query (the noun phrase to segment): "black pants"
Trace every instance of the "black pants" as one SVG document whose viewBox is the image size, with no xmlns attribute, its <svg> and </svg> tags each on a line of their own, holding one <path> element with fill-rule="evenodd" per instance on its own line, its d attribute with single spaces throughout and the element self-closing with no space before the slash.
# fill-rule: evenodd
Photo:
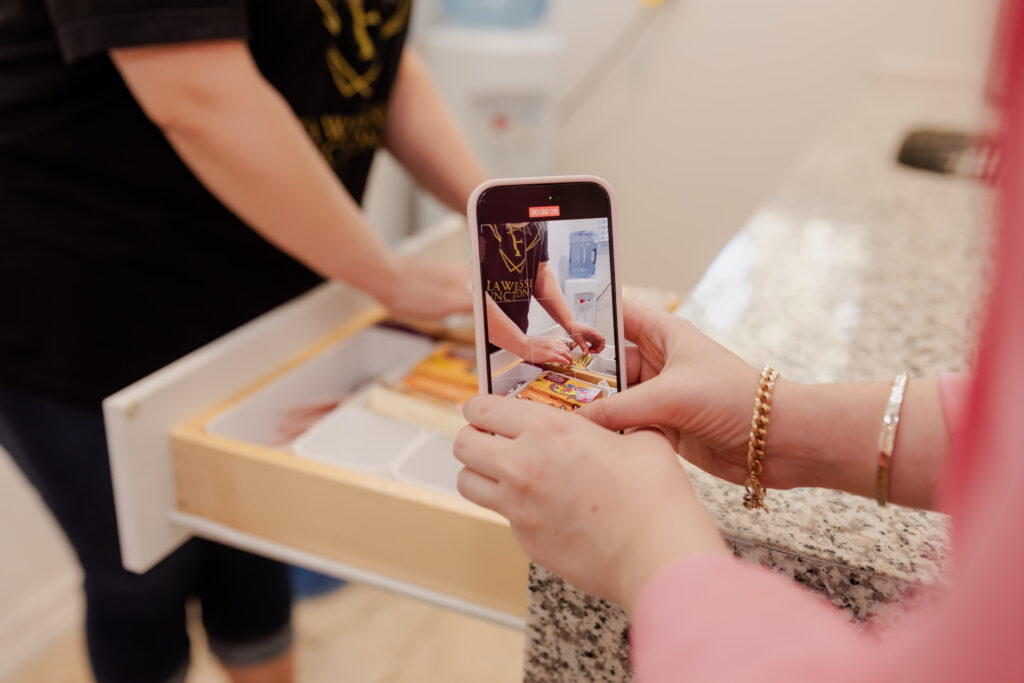
<svg viewBox="0 0 1024 683">
<path fill-rule="evenodd" d="M 213 650 L 226 664 L 250 664 L 274 657 L 291 647 L 291 596 L 287 567 L 276 562 L 200 539 L 192 539 L 145 574 L 139 575 L 122 569 L 105 436 L 100 406 L 84 407 L 0 386 L 0 442 L 43 498 L 68 537 L 83 568 L 88 649 L 95 676 L 102 683 L 161 683 L 182 678 L 190 656 L 185 624 L 185 600 L 194 595 L 201 601 L 203 621 Z"/>
</svg>

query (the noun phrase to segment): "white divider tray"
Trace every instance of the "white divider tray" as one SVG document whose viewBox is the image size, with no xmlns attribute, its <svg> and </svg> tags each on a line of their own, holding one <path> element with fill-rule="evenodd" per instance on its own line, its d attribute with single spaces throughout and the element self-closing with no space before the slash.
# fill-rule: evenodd
<svg viewBox="0 0 1024 683">
<path fill-rule="evenodd" d="M 508 395 L 519 385 L 518 391 L 544 371 L 542 368 L 526 363 L 520 363 L 515 365 L 491 379 L 493 393 L 501 395 Z"/>
<path fill-rule="evenodd" d="M 406 375 L 415 364 L 436 348 L 436 342 L 418 335 L 379 327 L 374 327 L 354 334 L 258 390 L 206 423 L 208 433 L 266 446 L 273 445 L 278 437 L 280 421 L 290 407 L 324 398 L 347 396 L 346 400 L 292 442 L 278 447 L 301 457 L 425 486 L 457 495 L 455 483 L 460 466 L 452 454 L 452 439 L 417 425 L 375 413 L 366 407 L 366 388 L 376 380 L 395 382 Z"/>
</svg>

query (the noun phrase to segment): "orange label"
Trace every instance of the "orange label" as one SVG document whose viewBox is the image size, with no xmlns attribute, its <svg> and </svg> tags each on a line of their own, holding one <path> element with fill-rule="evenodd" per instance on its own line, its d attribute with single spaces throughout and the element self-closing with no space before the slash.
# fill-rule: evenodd
<svg viewBox="0 0 1024 683">
<path fill-rule="evenodd" d="M 539 206 L 537 207 L 529 207 L 529 218 L 547 218 L 560 216 L 560 206 Z"/>
</svg>

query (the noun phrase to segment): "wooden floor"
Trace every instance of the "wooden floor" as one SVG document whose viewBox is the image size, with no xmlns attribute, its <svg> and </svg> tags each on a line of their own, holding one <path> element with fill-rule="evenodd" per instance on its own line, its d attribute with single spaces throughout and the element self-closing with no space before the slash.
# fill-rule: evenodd
<svg viewBox="0 0 1024 683">
<path fill-rule="evenodd" d="M 441 609 L 366 586 L 352 584 L 323 597 L 301 602 L 295 612 L 297 670 L 299 683 L 401 683 L 464 682 L 510 683 L 521 680 L 524 637 L 521 632 Z M 86 683 L 91 680 L 81 631 L 60 642 L 53 650 L 9 683 Z M 193 660 L 188 683 L 223 683 L 227 680 L 206 647 L 201 627 L 194 618 L 191 627 Z"/>
</svg>

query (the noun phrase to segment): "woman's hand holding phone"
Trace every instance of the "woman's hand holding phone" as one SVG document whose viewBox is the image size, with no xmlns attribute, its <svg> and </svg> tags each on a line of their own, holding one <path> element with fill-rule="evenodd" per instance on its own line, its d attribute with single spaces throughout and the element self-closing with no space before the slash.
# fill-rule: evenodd
<svg viewBox="0 0 1024 683">
<path fill-rule="evenodd" d="M 469 207 L 475 285 L 478 293 L 477 348 L 482 391 L 500 394 L 473 398 L 463 411 L 472 426 L 461 430 L 454 451 L 466 467 L 460 474 L 459 489 L 464 497 L 509 517 L 515 534 L 531 557 L 586 590 L 629 606 L 656 570 L 683 554 L 728 552 L 710 518 L 697 499 L 673 449 L 681 445 L 657 431 L 645 430 L 623 435 L 541 401 L 510 399 L 502 396 L 523 385 L 524 367 L 491 367 L 495 347 L 505 349 L 530 362 L 572 364 L 572 347 L 598 354 L 610 343 L 617 352 L 623 348 L 619 285 L 615 279 L 615 219 L 610 187 L 598 178 L 549 178 L 496 181 L 477 188 Z M 581 301 L 561 286 L 549 261 L 567 257 L 574 263 L 573 276 L 598 280 L 598 291 L 611 290 L 612 315 L 599 317 L 599 328 L 576 321 Z M 530 310 L 543 309 L 570 337 L 569 341 L 546 337 L 549 327 L 540 321 L 531 329 Z M 616 355 L 614 376 L 620 389 L 628 385 L 623 359 Z M 564 404 L 570 408 L 605 403 L 615 398 L 588 396 L 588 401 Z M 633 378 L 652 378 L 653 357 L 643 369 L 637 364 Z M 663 354 L 657 370 L 669 367 Z M 743 407 L 749 421 L 749 404 Z"/>
<path fill-rule="evenodd" d="M 729 553 L 712 520 L 696 497 L 675 453 L 714 473 L 722 472 L 735 482 L 741 462 L 745 473 L 745 450 L 752 393 L 757 383 L 757 370 L 706 337 L 686 321 L 628 301 L 623 303 L 626 337 L 639 345 L 627 350 L 627 380 L 634 387 L 570 414 L 533 403 L 490 396 L 471 399 L 464 412 L 471 425 L 459 432 L 454 455 L 466 465 L 458 480 L 461 495 L 507 517 L 518 540 L 533 559 L 585 590 L 630 607 L 653 574 L 673 560 L 689 555 Z M 641 429 L 623 435 L 611 430 L 657 424 L 661 430 Z"/>
<path fill-rule="evenodd" d="M 624 303 L 625 336 L 638 345 L 627 350 L 627 373 L 631 389 L 581 408 L 580 414 L 609 429 L 618 430 L 644 425 L 657 425 L 688 461 L 715 476 L 740 485 L 746 480 L 750 414 L 760 371 L 698 331 L 690 322 L 628 301 Z M 874 497 L 878 424 L 891 386 L 889 381 L 824 384 L 801 384 L 781 379 L 775 385 L 762 482 L 771 489 L 816 486 L 840 490 L 867 497 Z M 890 494 L 892 502 L 927 509 L 936 507 L 939 476 L 951 449 L 937 379 L 918 378 L 909 385 L 900 418 L 900 470 Z"/>
<path fill-rule="evenodd" d="M 678 557 L 693 554 L 729 554 L 711 518 L 696 497 L 671 445 L 659 431 L 642 430 L 623 435 L 609 431 L 577 415 L 535 403 L 495 396 L 479 396 L 470 400 L 463 411 L 472 425 L 463 428 L 455 441 L 454 455 L 467 466 L 459 474 L 458 487 L 461 495 L 510 519 L 513 532 L 529 556 L 582 589 L 630 607 L 653 574 Z"/>
<path fill-rule="evenodd" d="M 623 304 L 625 337 L 637 345 L 626 349 L 626 372 L 630 389 L 583 408 L 580 414 L 612 431 L 644 426 L 656 426 L 662 429 L 680 454 L 705 471 L 734 483 L 744 483 L 747 470 L 746 460 L 752 402 L 758 383 L 759 370 L 698 331 L 689 321 L 645 306 L 627 299 Z M 766 468 L 764 480 L 768 486 L 780 486 L 779 467 Z"/>
</svg>

